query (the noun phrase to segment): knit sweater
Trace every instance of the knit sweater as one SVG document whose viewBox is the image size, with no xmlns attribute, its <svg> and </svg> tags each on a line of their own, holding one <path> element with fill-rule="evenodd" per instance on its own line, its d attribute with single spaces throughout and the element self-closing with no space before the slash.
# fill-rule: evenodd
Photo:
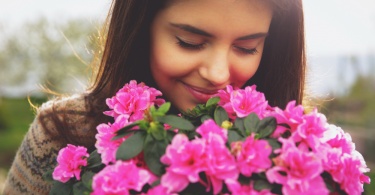
<svg viewBox="0 0 375 195">
<path fill-rule="evenodd" d="M 52 169 L 56 164 L 56 157 L 59 150 L 67 145 L 68 141 L 57 131 L 57 127 L 53 119 L 54 115 L 58 117 L 59 121 L 65 122 L 68 128 L 63 131 L 68 131 L 79 142 L 81 146 L 89 147 L 95 144 L 95 137 L 96 131 L 93 125 L 93 120 L 87 114 L 87 110 L 85 107 L 85 101 L 83 95 L 76 95 L 71 97 L 50 101 L 44 104 L 38 109 L 36 117 L 25 136 L 21 145 L 18 150 L 8 174 L 3 193 L 5 195 L 18 195 L 25 194 L 29 195 L 33 194 L 37 195 L 48 194 L 51 188 L 51 183 L 44 181 L 42 177 L 45 172 Z M 55 112 L 55 115 L 50 114 Z"/>
</svg>

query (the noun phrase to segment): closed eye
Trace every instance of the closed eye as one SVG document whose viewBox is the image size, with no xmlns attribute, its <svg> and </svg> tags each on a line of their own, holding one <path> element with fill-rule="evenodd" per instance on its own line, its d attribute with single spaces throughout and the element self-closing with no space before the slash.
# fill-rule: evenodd
<svg viewBox="0 0 375 195">
<path fill-rule="evenodd" d="M 258 53 L 258 50 L 255 48 L 249 49 L 241 47 L 235 46 L 233 47 L 238 50 L 240 52 L 244 54 L 251 54 L 253 55 Z"/>
<path fill-rule="evenodd" d="M 182 40 L 182 39 L 177 36 L 176 35 L 177 43 L 178 45 L 183 48 L 193 50 L 199 50 L 203 49 L 203 48 L 205 44 L 205 43 L 196 44 L 190 43 L 187 42 Z"/>
</svg>

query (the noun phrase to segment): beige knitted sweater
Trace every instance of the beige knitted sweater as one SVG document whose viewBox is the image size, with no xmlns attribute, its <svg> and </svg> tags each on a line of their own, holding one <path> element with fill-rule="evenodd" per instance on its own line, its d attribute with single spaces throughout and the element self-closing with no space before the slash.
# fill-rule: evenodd
<svg viewBox="0 0 375 195">
<path fill-rule="evenodd" d="M 23 141 L 16 155 L 8 175 L 3 193 L 5 195 L 18 195 L 25 194 L 29 195 L 33 194 L 38 195 L 48 194 L 51 187 L 50 183 L 45 182 L 42 177 L 43 174 L 54 167 L 56 163 L 55 159 L 59 150 L 67 145 L 67 141 L 63 139 L 61 134 L 56 130 L 56 126 L 52 119 L 52 112 L 56 113 L 60 121 L 65 121 L 68 127 L 65 131 L 70 131 L 73 136 L 79 141 L 80 145 L 88 147 L 95 144 L 95 140 L 96 128 L 92 126 L 93 120 L 86 115 L 85 101 L 82 95 L 77 95 L 69 97 L 47 102 L 38 109 L 37 115 L 29 130 L 25 136 Z"/>
</svg>

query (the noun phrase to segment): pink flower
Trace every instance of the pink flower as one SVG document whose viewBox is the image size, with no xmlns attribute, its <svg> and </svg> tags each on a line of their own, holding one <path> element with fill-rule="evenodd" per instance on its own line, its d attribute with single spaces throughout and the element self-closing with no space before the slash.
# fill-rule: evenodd
<svg viewBox="0 0 375 195">
<path fill-rule="evenodd" d="M 239 174 L 234 158 L 226 147 L 225 142 L 223 139 L 222 135 L 213 133 L 204 134 L 206 138 L 197 138 L 191 141 L 190 142 L 185 134 L 178 134 L 172 139 L 172 144 L 168 146 L 165 155 L 161 158 L 161 162 L 170 166 L 166 168 L 167 173 L 161 177 L 161 184 L 168 189 L 168 193 L 175 192 L 180 192 L 190 184 L 188 183 L 194 183 L 199 182 L 209 190 L 212 183 L 214 194 L 221 192 L 223 181 L 226 179 L 237 179 Z M 206 183 L 201 180 L 198 173 L 205 172 L 209 183 Z M 208 121 L 206 125 L 211 124 Z"/>
<path fill-rule="evenodd" d="M 228 113 L 229 117 L 233 119 L 236 117 L 245 117 L 251 113 L 255 113 L 262 118 L 264 117 L 265 113 L 267 113 L 268 103 L 265 98 L 264 94 L 256 91 L 256 86 L 254 85 L 252 86 L 248 86 L 243 89 L 239 89 L 233 90 L 232 86 L 227 86 L 227 91 L 219 90 L 217 95 L 221 98 L 218 104 L 224 108 Z"/>
<path fill-rule="evenodd" d="M 246 176 L 250 176 L 254 173 L 262 172 L 271 167 L 272 163 L 268 156 L 272 153 L 272 148 L 267 141 L 263 140 L 258 140 L 254 139 L 254 134 L 250 135 L 252 136 L 247 137 L 244 142 L 234 142 L 231 146 L 235 156 L 237 160 L 237 164 L 239 168 L 241 173 Z"/>
<path fill-rule="evenodd" d="M 319 147 L 320 143 L 319 139 L 323 138 L 324 134 L 324 133 L 327 129 L 328 126 L 325 115 L 318 113 L 316 109 L 314 111 L 310 113 L 303 116 L 303 122 L 297 126 L 297 127 L 296 131 L 292 133 L 292 138 L 294 141 L 296 143 L 301 141 L 307 144 L 311 149 L 315 151 Z"/>
<path fill-rule="evenodd" d="M 132 122 L 142 119 L 145 111 L 151 106 L 155 104 L 159 106 L 164 103 L 164 99 L 158 99 L 155 97 L 163 95 L 161 92 L 153 88 L 151 88 L 142 83 L 137 84 L 137 81 L 132 80 L 121 89 L 117 92 L 115 96 L 106 100 L 106 102 L 110 109 L 112 110 L 104 112 L 105 115 L 111 116 L 117 119 L 117 117 L 122 116 L 128 119 Z"/>
<path fill-rule="evenodd" d="M 275 166 L 270 169 L 266 172 L 266 176 L 271 183 L 278 183 L 283 185 L 282 190 L 283 194 L 328 194 L 329 192 L 326 188 L 324 181 L 320 175 L 323 171 L 321 159 L 317 157 L 314 153 L 310 152 L 301 151 L 295 146 L 294 142 L 290 140 L 281 140 L 283 144 L 282 148 L 280 151 L 280 155 L 274 159 Z"/>
<path fill-rule="evenodd" d="M 280 124 L 285 124 L 289 126 L 291 131 L 291 132 L 295 132 L 297 128 L 303 121 L 304 112 L 304 108 L 300 105 L 296 106 L 296 101 L 292 101 L 287 104 L 287 105 L 285 110 L 280 110 L 282 109 L 276 107 L 273 112 L 270 113 L 271 116 L 275 117 L 278 124 L 279 124 L 273 134 L 272 133 L 272 137 L 278 137 L 285 132 L 288 128 Z"/>
<path fill-rule="evenodd" d="M 344 167 L 344 165 L 341 158 L 342 156 L 342 152 L 340 149 L 336 148 L 326 148 L 325 151 L 325 158 L 323 158 L 323 166 L 324 170 L 328 172 L 332 177 L 334 181 L 338 182 L 338 183 L 342 181 L 344 176 L 342 171 Z"/>
<path fill-rule="evenodd" d="M 122 142 L 126 140 L 126 137 L 115 140 L 111 139 L 116 136 L 116 132 L 122 128 L 127 125 L 127 121 L 124 116 L 119 116 L 116 121 L 112 124 L 101 124 L 97 126 L 98 133 L 97 133 L 95 137 L 97 141 L 96 140 L 95 147 L 96 147 L 99 154 L 101 154 L 102 162 L 107 165 L 112 162 L 112 163 L 116 161 L 116 152 Z"/>
<path fill-rule="evenodd" d="M 78 180 L 80 180 L 81 167 L 87 165 L 87 157 L 89 157 L 89 155 L 86 148 L 81 146 L 76 146 L 69 144 L 64 148 L 59 151 L 57 158 L 58 165 L 54 170 L 52 175 L 54 180 L 57 180 L 64 183 L 68 181 L 72 178 L 74 177 Z"/>
<path fill-rule="evenodd" d="M 247 185 L 242 185 L 236 180 L 229 179 L 225 181 L 225 182 L 231 194 L 236 195 L 272 195 L 272 193 L 268 190 L 264 190 L 258 191 L 254 189 L 253 188 L 253 184 Z"/>
<path fill-rule="evenodd" d="M 326 142 L 327 143 L 333 148 L 338 148 L 343 152 L 341 153 L 351 154 L 355 149 L 355 145 L 352 141 L 350 134 L 344 132 L 341 128 L 334 125 L 330 125 L 329 124 L 328 129 L 324 134 L 323 139 L 322 137 L 322 142 Z"/>
<path fill-rule="evenodd" d="M 205 121 L 204 121 L 202 125 L 199 126 L 196 130 L 202 137 L 203 138 L 208 138 L 210 133 L 211 134 L 214 133 L 218 135 L 226 142 L 227 140 L 227 135 L 228 133 L 226 129 L 222 128 L 216 124 L 214 120 L 210 119 Z"/>
<path fill-rule="evenodd" d="M 302 185 L 285 185 L 282 189 L 283 194 L 295 194 L 314 195 L 318 195 L 316 194 L 323 195 L 327 195 L 329 194 L 329 190 L 327 189 L 322 177 L 316 177 L 310 180 L 309 180 L 308 184 L 305 189 L 302 183 Z"/>
<path fill-rule="evenodd" d="M 363 184 L 366 183 L 370 184 L 370 179 L 369 177 L 365 175 L 360 171 L 362 166 L 360 160 L 352 158 L 350 155 L 344 154 L 343 159 L 342 157 L 343 167 L 342 172 L 343 176 L 343 180 L 339 182 L 341 187 L 345 191 L 349 194 L 361 194 L 362 191 L 363 193 Z"/>
<path fill-rule="evenodd" d="M 115 164 L 107 166 L 93 177 L 93 181 L 92 185 L 93 191 L 92 195 L 124 195 L 129 194 L 129 190 L 134 190 L 140 192 L 145 184 L 148 183 L 151 176 L 149 172 L 141 168 L 138 168 L 133 161 L 129 161 L 125 162 L 121 161 L 117 161 Z"/>
<path fill-rule="evenodd" d="M 147 193 L 142 193 L 142 195 L 178 195 L 173 193 L 173 194 L 167 192 L 167 188 L 166 188 L 161 185 L 157 185 L 159 186 L 154 187 L 147 191 Z"/>
<path fill-rule="evenodd" d="M 169 165 L 166 169 L 166 173 L 162 176 L 161 181 L 161 185 L 167 188 L 169 193 L 182 191 L 190 183 L 188 182 L 194 183 L 199 181 L 199 173 L 205 170 L 204 167 L 204 163 L 203 159 L 205 154 L 205 144 L 204 140 L 198 139 L 194 140 L 190 142 L 187 136 L 183 134 L 178 134 L 174 136 L 171 144 L 166 148 L 166 152 L 161 158 L 161 162 L 167 165 Z"/>
<path fill-rule="evenodd" d="M 230 101 L 231 101 L 231 93 L 234 91 L 232 86 L 231 85 L 227 85 L 226 90 L 219 90 L 217 94 L 218 97 L 220 97 L 220 101 L 219 101 L 218 105 L 223 107 L 226 111 L 228 113 L 229 117 L 233 119 L 236 118 L 236 113 L 234 111 Z"/>
<path fill-rule="evenodd" d="M 264 94 L 257 91 L 256 92 L 256 87 L 254 84 L 253 86 L 249 86 L 245 87 L 246 88 L 242 90 L 238 90 L 232 93 L 231 94 L 231 101 L 233 108 L 233 109 L 236 113 L 238 117 L 245 117 L 251 113 L 256 113 L 261 119 L 264 114 L 267 108 L 268 103 L 265 98 Z"/>
<path fill-rule="evenodd" d="M 363 191 L 363 184 L 365 183 L 369 184 L 370 182 L 370 178 L 362 173 L 362 163 L 360 159 L 353 158 L 351 155 L 345 154 L 341 157 L 341 159 L 340 170 L 336 170 L 336 174 L 333 174 L 334 179 L 339 183 L 341 188 L 349 194 L 356 194 L 360 195 Z M 340 173 L 339 177 L 336 176 Z"/>
<path fill-rule="evenodd" d="M 324 170 L 328 172 L 332 177 L 333 180 L 339 184 L 341 188 L 349 194 L 360 194 L 363 190 L 363 183 L 370 183 L 370 178 L 363 173 L 370 171 L 367 167 L 362 155 L 354 149 L 354 145 L 351 141 L 350 135 L 344 133 L 341 129 L 334 126 L 330 126 L 330 130 L 325 135 L 324 140 L 329 140 L 326 144 L 326 148 L 320 153 L 324 152 L 326 156 L 323 160 L 323 164 Z"/>
<path fill-rule="evenodd" d="M 168 168 L 167 171 L 161 178 L 161 185 L 165 188 L 167 189 L 167 193 L 173 193 L 180 192 L 186 188 L 189 184 L 190 182 L 188 177 L 186 175 L 182 174 L 178 174 L 172 171 L 168 171 Z M 195 183 L 196 182 L 192 182 L 190 183 Z"/>
<path fill-rule="evenodd" d="M 209 134 L 206 140 L 205 156 L 204 160 L 206 163 L 205 167 L 207 167 L 205 172 L 207 177 L 212 185 L 213 189 L 213 194 L 218 194 L 222 189 L 223 180 L 230 179 L 236 180 L 239 175 L 239 171 L 237 168 L 235 159 L 227 148 L 223 139 L 219 134 Z M 209 186 L 208 187 L 209 190 Z"/>
<path fill-rule="evenodd" d="M 219 90 L 217 94 L 216 95 L 216 96 L 221 98 L 220 99 L 219 105 L 223 106 L 224 105 L 230 103 L 230 94 L 234 91 L 233 86 L 229 85 L 227 85 L 226 88 L 226 90 Z M 235 90 L 238 90 L 238 88 L 235 88 Z"/>
</svg>

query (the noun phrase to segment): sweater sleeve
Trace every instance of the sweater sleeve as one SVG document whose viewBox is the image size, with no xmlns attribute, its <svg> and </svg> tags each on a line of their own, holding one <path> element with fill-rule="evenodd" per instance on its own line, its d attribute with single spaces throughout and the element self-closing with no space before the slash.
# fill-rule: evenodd
<svg viewBox="0 0 375 195">
<path fill-rule="evenodd" d="M 54 120 L 52 120 L 52 113 L 56 114 L 61 121 L 67 121 L 69 128 L 70 134 L 81 139 L 82 145 L 86 146 L 94 144 L 95 129 L 94 131 L 87 126 L 87 118 L 80 108 L 84 107 L 82 101 L 83 100 L 77 101 L 77 99 L 44 104 L 38 111 L 35 119 L 31 125 L 18 150 L 7 177 L 3 193 L 4 195 L 23 194 L 37 194 L 39 195 L 48 194 L 51 188 L 51 184 L 43 180 L 43 175 L 48 171 L 54 168 L 56 164 L 56 158 L 58 151 L 68 143 L 57 130 Z M 65 114 L 60 114 L 59 112 L 63 112 Z"/>
</svg>

